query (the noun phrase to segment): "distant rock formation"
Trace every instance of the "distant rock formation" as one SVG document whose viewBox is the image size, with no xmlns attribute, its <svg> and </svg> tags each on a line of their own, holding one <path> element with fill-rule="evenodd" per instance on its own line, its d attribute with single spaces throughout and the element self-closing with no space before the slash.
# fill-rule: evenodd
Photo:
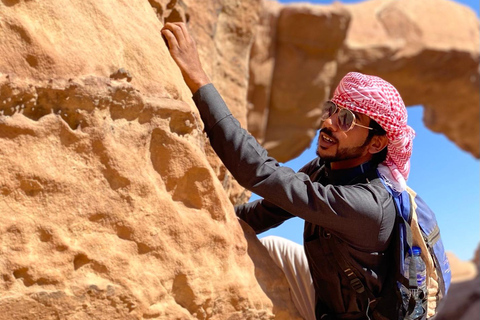
<svg viewBox="0 0 480 320">
<path fill-rule="evenodd" d="M 248 226 L 238 223 L 230 203 L 245 202 L 249 194 L 237 184 L 210 149 L 189 92 L 159 32 L 165 21 L 187 21 L 199 48 L 204 67 L 236 117 L 281 160 L 291 158 L 309 144 L 319 123 L 317 105 L 327 98 L 339 77 L 350 67 L 362 71 L 375 70 L 398 86 L 407 103 L 423 103 L 430 109 L 426 118 L 434 130 L 442 130 L 462 147 L 478 157 L 478 116 L 478 110 L 470 106 L 479 97 L 464 80 L 467 75 L 478 90 L 478 24 L 468 9 L 448 1 L 425 1 L 417 5 L 412 0 L 368 2 L 352 6 L 281 5 L 274 2 L 262 3 L 257 0 L 220 0 L 198 1 L 177 0 L 81 1 L 61 5 L 56 1 L 1 0 L 0 5 L 0 257 L 0 320 L 69 318 L 78 319 L 301 319 L 291 300 L 286 282 Z M 433 30 L 411 25 L 417 7 L 448 11 L 438 28 L 456 24 L 456 37 L 433 36 Z M 365 31 L 374 31 L 379 22 L 372 15 L 379 8 L 384 21 L 415 29 L 409 34 L 392 34 L 397 28 L 390 25 L 378 38 L 357 35 L 356 19 L 362 19 Z M 446 126 L 441 107 L 454 105 L 450 126 Z M 424 87 L 411 86 L 407 80 L 421 75 Z M 422 16 L 425 25 L 435 19 L 436 11 L 429 17 Z M 415 35 L 416 47 L 408 41 Z M 465 16 L 458 22 L 458 12 Z"/>
<path fill-rule="evenodd" d="M 476 157 L 480 158 L 479 99 L 479 20 L 471 9 L 448 0 L 427 0 L 423 1 L 407 0 L 372 0 L 346 6 L 337 2 L 330 6 L 310 5 L 303 3 L 284 5 L 269 1 L 265 1 L 250 59 L 249 113 L 248 120 L 249 128 L 277 160 L 286 161 L 296 157 L 309 146 L 320 124 L 318 106 L 330 97 L 338 81 L 350 70 L 377 75 L 392 83 L 399 91 L 407 105 L 424 105 L 424 123 L 433 131 L 443 133 L 456 144 Z"/>
<path fill-rule="evenodd" d="M 452 278 L 453 282 L 449 290 L 449 292 L 444 302 L 439 309 L 439 313 L 436 319 L 443 320 L 457 319 L 460 320 L 467 320 L 476 319 L 480 313 L 480 276 L 478 271 L 480 267 L 479 258 L 480 247 L 478 247 L 476 251 L 475 257 L 472 262 L 461 262 L 454 256 L 450 254 L 448 257 L 452 268 Z"/>
<path fill-rule="evenodd" d="M 455 283 L 452 284 L 448 295 L 447 295 L 445 303 L 441 305 L 438 316 L 434 319 L 443 320 L 449 320 L 453 319 L 458 320 L 470 320 L 477 319 L 480 312 L 480 277 L 476 277 L 475 279 L 463 282 Z"/>
</svg>

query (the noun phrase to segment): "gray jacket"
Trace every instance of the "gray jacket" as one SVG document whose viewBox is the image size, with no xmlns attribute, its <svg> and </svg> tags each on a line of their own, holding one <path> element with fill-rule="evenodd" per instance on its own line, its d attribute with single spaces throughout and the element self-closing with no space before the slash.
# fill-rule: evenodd
<svg viewBox="0 0 480 320">
<path fill-rule="evenodd" d="M 317 314 L 329 313 L 340 319 L 360 319 L 364 317 L 367 302 L 356 295 L 332 254 L 331 250 L 341 246 L 348 255 L 358 277 L 374 295 L 378 295 L 387 274 L 388 248 L 395 220 L 395 206 L 391 196 L 385 188 L 379 178 L 375 167 L 368 163 L 355 168 L 343 170 L 331 170 L 318 158 L 313 160 L 298 172 L 280 165 L 276 160 L 268 156 L 267 151 L 246 131 L 239 125 L 212 84 L 208 84 L 199 89 L 193 97 L 205 125 L 205 129 L 213 148 L 224 164 L 241 185 L 264 198 L 236 208 L 237 215 L 247 222 L 258 234 L 278 225 L 295 215 L 305 220 L 304 237 L 304 247 L 309 264 L 316 294 Z"/>
</svg>

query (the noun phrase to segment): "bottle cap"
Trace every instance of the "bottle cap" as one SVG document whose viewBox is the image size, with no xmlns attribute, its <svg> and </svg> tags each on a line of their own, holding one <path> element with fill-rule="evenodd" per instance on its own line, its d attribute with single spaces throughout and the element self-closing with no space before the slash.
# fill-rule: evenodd
<svg viewBox="0 0 480 320">
<path fill-rule="evenodd" d="M 413 247 L 408 249 L 408 252 L 411 256 L 412 254 L 413 251 L 413 255 L 421 255 L 421 248 L 417 246 L 413 246 Z"/>
</svg>

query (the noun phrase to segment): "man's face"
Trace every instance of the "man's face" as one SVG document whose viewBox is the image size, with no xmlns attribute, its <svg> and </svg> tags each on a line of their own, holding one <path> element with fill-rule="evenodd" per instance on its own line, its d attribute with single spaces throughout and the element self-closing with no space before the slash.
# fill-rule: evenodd
<svg viewBox="0 0 480 320">
<path fill-rule="evenodd" d="M 370 139 L 367 139 L 370 130 L 355 125 L 350 131 L 344 132 L 338 127 L 337 123 L 338 111 L 323 122 L 318 141 L 317 155 L 321 158 L 332 163 L 332 169 L 348 168 L 356 166 L 370 160 L 372 156 L 368 151 Z M 354 113 L 356 118 L 356 123 L 365 126 L 369 126 L 370 122 L 370 118 L 364 114 Z"/>
</svg>

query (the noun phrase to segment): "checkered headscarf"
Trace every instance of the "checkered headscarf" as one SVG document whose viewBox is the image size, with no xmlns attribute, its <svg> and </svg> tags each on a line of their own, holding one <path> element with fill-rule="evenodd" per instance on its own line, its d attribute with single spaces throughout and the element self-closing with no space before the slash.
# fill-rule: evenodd
<svg viewBox="0 0 480 320">
<path fill-rule="evenodd" d="M 415 135 L 414 129 L 407 125 L 407 113 L 406 108 L 402 99 L 395 87 L 386 81 L 378 77 L 354 72 L 350 72 L 341 80 L 334 93 L 332 101 L 341 106 L 355 112 L 361 113 L 366 115 L 375 121 L 386 131 L 389 142 L 387 147 L 388 151 L 386 160 L 379 167 L 379 171 L 394 188 L 400 191 L 405 190 L 410 168 L 410 158 L 412 151 L 412 141 Z"/>
</svg>

